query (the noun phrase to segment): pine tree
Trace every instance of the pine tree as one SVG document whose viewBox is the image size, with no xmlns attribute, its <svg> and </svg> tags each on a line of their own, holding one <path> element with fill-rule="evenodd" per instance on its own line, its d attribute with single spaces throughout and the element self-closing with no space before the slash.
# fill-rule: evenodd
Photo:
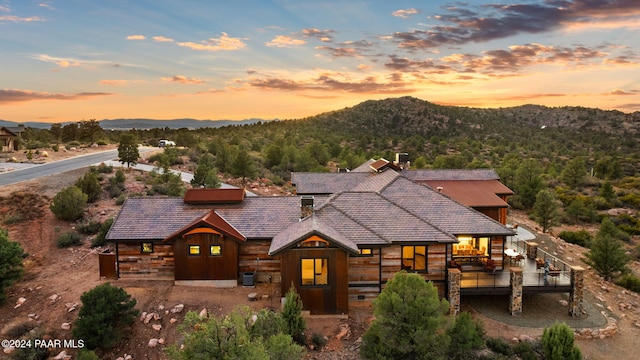
<svg viewBox="0 0 640 360">
<path fill-rule="evenodd" d="M 553 193 L 548 189 L 543 189 L 538 192 L 533 209 L 533 216 L 542 228 L 543 233 L 558 223 L 558 213 L 559 205 Z"/>
<path fill-rule="evenodd" d="M 592 267 L 600 275 L 608 280 L 612 280 L 613 277 L 625 274 L 629 272 L 628 263 L 630 259 L 626 252 L 622 243 L 619 239 L 619 231 L 609 218 L 605 218 L 602 222 L 599 230 L 591 244 L 590 250 L 585 255 L 585 262 Z"/>
<path fill-rule="evenodd" d="M 450 340 L 444 329 L 446 319 L 444 315 L 448 310 L 448 304 L 446 300 L 439 300 L 437 289 L 431 282 L 427 282 L 420 276 L 402 271 L 395 274 L 374 302 L 374 311 L 375 319 L 364 335 L 360 354 L 366 359 L 446 359 Z"/>
<path fill-rule="evenodd" d="M 6 300 L 4 292 L 6 288 L 10 286 L 22 276 L 24 268 L 23 267 L 22 260 L 27 256 L 24 252 L 20 244 L 9 240 L 8 233 L 6 230 L 0 228 L 0 304 L 3 304 Z"/>
<path fill-rule="evenodd" d="M 135 136 L 134 135 L 125 133 L 121 135 L 119 144 L 118 149 L 118 156 L 119 160 L 122 164 L 126 163 L 128 168 L 132 165 L 136 165 L 138 158 L 140 157 Z"/>
<path fill-rule="evenodd" d="M 574 334 L 572 329 L 565 323 L 555 323 L 552 327 L 544 329 L 541 341 L 544 350 L 545 360 L 578 360 L 582 359 L 582 355 L 578 347 L 574 343 Z"/>
</svg>

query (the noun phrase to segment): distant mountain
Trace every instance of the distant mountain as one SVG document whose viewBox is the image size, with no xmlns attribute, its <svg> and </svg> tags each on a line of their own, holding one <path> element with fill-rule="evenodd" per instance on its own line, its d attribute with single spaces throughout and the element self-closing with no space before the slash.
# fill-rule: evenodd
<svg viewBox="0 0 640 360">
<path fill-rule="evenodd" d="M 175 129 L 184 128 L 192 129 L 212 127 L 217 128 L 227 126 L 236 126 L 249 125 L 261 122 L 277 121 L 275 120 L 252 119 L 238 120 L 201 120 L 185 118 L 185 119 L 160 120 L 148 119 L 105 119 L 99 121 L 101 127 L 108 130 L 138 129 L 167 128 Z M 6 120 L 0 120 L 0 126 L 16 126 L 21 123 L 26 127 L 41 129 L 49 129 L 52 123 L 32 122 L 24 122 L 20 123 Z M 71 122 L 62 122 L 63 126 Z"/>
</svg>

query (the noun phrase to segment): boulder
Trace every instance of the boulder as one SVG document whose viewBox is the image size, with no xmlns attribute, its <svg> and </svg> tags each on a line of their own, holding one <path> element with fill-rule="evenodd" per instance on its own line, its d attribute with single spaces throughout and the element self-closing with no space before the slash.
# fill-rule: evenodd
<svg viewBox="0 0 640 360">
<path fill-rule="evenodd" d="M 152 327 L 154 330 L 159 331 L 162 329 L 162 325 L 158 324 L 153 324 Z"/>
<path fill-rule="evenodd" d="M 178 313 L 182 312 L 184 308 L 184 304 L 177 304 L 171 311 L 171 313 Z"/>
<path fill-rule="evenodd" d="M 156 347 L 158 344 L 158 339 L 154 338 L 150 339 L 148 343 L 148 347 Z"/>
<path fill-rule="evenodd" d="M 71 324 L 66 322 L 61 324 L 61 329 L 65 330 L 69 330 L 71 328 Z"/>
</svg>

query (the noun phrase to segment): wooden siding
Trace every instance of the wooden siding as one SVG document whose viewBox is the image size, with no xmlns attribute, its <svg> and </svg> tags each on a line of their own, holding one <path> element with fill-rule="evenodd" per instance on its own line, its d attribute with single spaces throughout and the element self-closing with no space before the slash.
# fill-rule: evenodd
<svg viewBox="0 0 640 360">
<path fill-rule="evenodd" d="M 344 276 L 348 271 L 348 267 L 347 254 L 344 250 L 335 248 L 295 248 L 282 253 L 281 257 L 282 265 L 282 277 L 281 290 L 282 294 L 286 294 L 291 284 L 293 283 L 304 304 L 304 308 L 314 314 L 348 314 L 348 276 Z M 301 260 L 309 258 L 326 258 L 328 261 L 328 281 L 326 286 L 302 286 L 301 279 Z"/>
<path fill-rule="evenodd" d="M 481 213 L 482 213 L 491 218 L 499 222 L 501 222 L 501 208 L 473 208 L 476 210 Z"/>
<path fill-rule="evenodd" d="M 504 267 L 504 252 L 505 236 L 495 236 L 491 238 L 491 259 L 493 259 L 497 267 L 495 268 L 498 270 L 502 270 Z"/>
<path fill-rule="evenodd" d="M 380 270 L 381 256 L 381 248 L 372 248 L 372 256 L 357 256 L 351 255 L 348 259 L 348 279 L 349 283 L 348 296 L 350 304 L 356 302 L 371 301 L 376 298 L 379 294 L 381 286 Z"/>
<path fill-rule="evenodd" d="M 166 244 L 154 243 L 153 249 L 153 253 L 141 253 L 141 242 L 126 242 L 128 243 L 117 242 L 118 269 L 120 278 L 137 278 L 160 279 L 174 279 L 174 255 L 172 245 Z"/>
<path fill-rule="evenodd" d="M 238 242 L 232 239 L 218 235 L 209 233 L 196 233 L 174 240 L 175 265 L 175 280 L 238 280 Z M 216 256 L 210 255 L 209 250 L 211 245 L 221 245 L 221 256 Z M 189 255 L 189 246 L 196 245 L 200 246 L 200 255 Z"/>
<path fill-rule="evenodd" d="M 281 271 L 280 256 L 273 257 L 268 255 L 270 244 L 270 240 L 248 240 L 244 243 L 241 243 L 239 247 L 239 276 L 246 272 L 257 272 L 257 281 L 267 283 L 272 282 L 277 283 L 281 283 Z"/>
</svg>

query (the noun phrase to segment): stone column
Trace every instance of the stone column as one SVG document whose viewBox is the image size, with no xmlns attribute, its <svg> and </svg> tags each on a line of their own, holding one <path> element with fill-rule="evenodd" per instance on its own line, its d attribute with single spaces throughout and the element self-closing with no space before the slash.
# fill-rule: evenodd
<svg viewBox="0 0 640 360">
<path fill-rule="evenodd" d="M 535 259 L 537 254 L 538 243 L 534 242 L 526 242 L 526 254 L 528 259 Z"/>
<path fill-rule="evenodd" d="M 509 310 L 512 316 L 518 316 L 522 314 L 523 306 L 523 273 L 522 268 L 518 267 L 511 267 L 510 270 L 510 276 L 511 294 L 509 304 Z"/>
<path fill-rule="evenodd" d="M 570 274 L 572 287 L 570 292 L 569 301 L 569 314 L 574 318 L 581 318 L 583 315 L 583 307 L 584 285 L 584 268 L 577 266 L 572 266 Z"/>
<path fill-rule="evenodd" d="M 456 268 L 449 268 L 448 271 L 448 299 L 450 307 L 449 314 L 455 316 L 460 312 L 460 307 L 461 297 L 460 293 L 461 279 L 461 271 Z"/>
</svg>

